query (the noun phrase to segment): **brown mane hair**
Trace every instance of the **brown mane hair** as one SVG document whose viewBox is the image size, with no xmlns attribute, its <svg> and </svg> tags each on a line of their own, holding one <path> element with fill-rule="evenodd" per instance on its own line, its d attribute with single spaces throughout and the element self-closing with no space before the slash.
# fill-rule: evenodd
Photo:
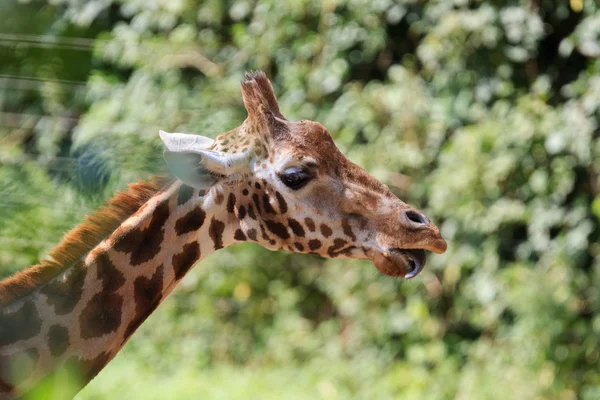
<svg viewBox="0 0 600 400">
<path fill-rule="evenodd" d="M 103 206 L 85 217 L 83 222 L 66 234 L 61 241 L 40 264 L 28 268 L 5 280 L 0 282 L 0 306 L 6 305 L 30 293 L 37 287 L 57 276 L 88 253 L 122 224 L 129 217 L 151 198 L 163 190 L 172 181 L 164 177 L 156 176 L 148 180 L 129 185 L 127 189 L 117 194 Z"/>
</svg>

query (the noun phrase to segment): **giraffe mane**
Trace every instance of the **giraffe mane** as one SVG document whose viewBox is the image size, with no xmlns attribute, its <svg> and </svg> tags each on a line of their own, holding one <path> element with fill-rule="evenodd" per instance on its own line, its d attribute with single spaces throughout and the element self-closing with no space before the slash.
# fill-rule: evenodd
<svg viewBox="0 0 600 400">
<path fill-rule="evenodd" d="M 0 282 L 0 306 L 7 305 L 12 302 L 31 293 L 34 289 L 54 278 L 85 256 L 104 239 L 120 226 L 125 220 L 138 210 L 151 198 L 162 191 L 172 180 L 162 176 L 154 176 L 149 180 L 145 180 L 132 184 L 128 184 L 128 188 L 118 193 L 103 206 L 85 217 L 81 223 L 66 234 L 58 245 L 40 263 L 15 274 L 15 275 Z"/>
</svg>

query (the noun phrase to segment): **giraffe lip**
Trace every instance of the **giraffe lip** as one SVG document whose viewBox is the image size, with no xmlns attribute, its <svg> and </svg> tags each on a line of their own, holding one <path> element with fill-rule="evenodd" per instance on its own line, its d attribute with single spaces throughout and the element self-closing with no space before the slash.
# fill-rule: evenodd
<svg viewBox="0 0 600 400">
<path fill-rule="evenodd" d="M 426 254 L 424 249 L 404 249 L 394 248 L 385 253 L 380 253 L 376 254 L 373 261 L 376 267 L 383 273 L 390 276 L 401 276 L 406 279 L 411 279 L 418 275 L 422 270 L 426 263 Z"/>
</svg>

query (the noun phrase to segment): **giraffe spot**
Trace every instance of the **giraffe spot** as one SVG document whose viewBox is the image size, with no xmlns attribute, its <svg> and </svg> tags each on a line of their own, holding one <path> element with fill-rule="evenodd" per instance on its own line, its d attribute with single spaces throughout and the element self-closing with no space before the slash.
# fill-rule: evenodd
<svg viewBox="0 0 600 400">
<path fill-rule="evenodd" d="M 104 352 L 99 355 L 90 361 L 85 363 L 84 378 L 88 381 L 92 380 L 108 363 L 111 359 L 110 353 Z"/>
<path fill-rule="evenodd" d="M 233 213 L 234 211 L 235 204 L 236 200 L 234 193 L 230 193 L 228 197 L 227 205 L 227 209 L 229 213 Z"/>
<path fill-rule="evenodd" d="M 238 216 L 240 220 L 243 220 L 245 218 L 246 214 L 246 208 L 242 205 L 240 205 L 238 209 Z"/>
<path fill-rule="evenodd" d="M 285 200 L 281 194 L 280 194 L 277 190 L 275 194 L 278 202 L 279 208 L 281 213 L 283 214 L 287 213 L 288 209 L 287 204 Z"/>
<path fill-rule="evenodd" d="M 253 207 L 250 203 L 248 206 L 248 214 L 252 219 L 256 220 L 256 215 L 254 211 Z"/>
<path fill-rule="evenodd" d="M 209 235 L 213 241 L 214 245 L 214 249 L 217 250 L 223 248 L 223 244 L 222 237 L 225 227 L 224 223 L 218 220 L 213 217 L 210 224 L 209 229 Z"/>
<path fill-rule="evenodd" d="M 69 333 L 67 328 L 63 326 L 58 324 L 54 324 L 49 328 L 48 335 L 48 343 L 50 351 L 53 357 L 58 357 L 62 356 L 67 349 L 70 343 L 69 337 Z"/>
<path fill-rule="evenodd" d="M 344 247 L 347 243 L 347 241 L 339 238 L 335 238 L 333 245 L 329 247 L 327 252 L 330 257 L 335 257 L 340 253 L 336 253 Z"/>
<path fill-rule="evenodd" d="M 110 352 L 103 352 L 92 359 L 88 360 L 73 356 L 66 360 L 60 369 L 55 372 L 56 375 L 62 376 L 66 373 L 72 376 L 76 376 L 80 379 L 79 384 L 84 385 L 95 377 L 108 363 L 111 359 Z M 78 388 L 70 388 L 74 390 L 78 390 Z M 71 397 L 72 397 L 77 393 L 73 393 Z"/>
<path fill-rule="evenodd" d="M 111 261 L 107 253 L 103 252 L 98 255 L 94 261 L 96 265 L 97 278 L 102 281 L 103 290 L 115 293 L 125 282 L 125 278 L 122 272 L 117 269 Z"/>
<path fill-rule="evenodd" d="M 164 236 L 164 231 L 163 226 L 169 215 L 169 208 L 167 199 L 158 205 L 154 211 L 147 229 L 133 229 L 122 236 L 114 245 L 115 250 L 131 254 L 130 264 L 134 265 L 138 265 L 151 259 L 159 253 Z"/>
<path fill-rule="evenodd" d="M 60 276 L 52 280 L 39 291 L 47 297 L 48 304 L 54 307 L 54 310 L 57 315 L 64 315 L 70 313 L 79 302 L 83 293 L 83 288 L 87 270 L 82 261 L 78 261 L 71 269 Z"/>
<path fill-rule="evenodd" d="M 259 224 L 262 236 L 263 239 L 269 241 L 271 240 L 269 236 L 267 234 L 265 228 L 262 224 Z"/>
<path fill-rule="evenodd" d="M 259 194 L 254 193 L 252 196 L 252 198 L 256 207 L 256 210 L 259 215 L 261 214 L 260 201 L 258 195 Z"/>
<path fill-rule="evenodd" d="M 294 245 L 298 251 L 304 251 L 304 247 L 301 243 L 297 242 L 295 242 Z"/>
<path fill-rule="evenodd" d="M 244 188 L 242 191 L 242 194 L 245 196 L 247 196 L 249 193 L 248 189 Z"/>
<path fill-rule="evenodd" d="M 342 221 L 342 226 L 344 234 L 348 236 L 353 240 L 351 241 L 356 241 L 356 237 L 352 230 L 351 226 L 350 226 L 347 218 L 343 218 Z"/>
<path fill-rule="evenodd" d="M 271 206 L 269 197 L 265 192 L 263 195 L 263 208 L 265 211 L 265 213 L 276 214 L 276 213 L 275 209 Z"/>
<path fill-rule="evenodd" d="M 330 237 L 332 234 L 333 233 L 330 227 L 325 224 L 321 224 L 320 226 L 320 230 L 323 236 L 326 238 Z"/>
<path fill-rule="evenodd" d="M 234 237 L 235 240 L 240 241 L 246 241 L 246 237 L 242 230 L 241 229 L 237 229 L 235 232 Z"/>
<path fill-rule="evenodd" d="M 4 309 L 0 311 L 0 347 L 6 346 L 20 340 L 24 340 L 29 339 L 40 333 L 42 324 L 38 310 L 33 301 L 29 300 L 24 302 L 18 310 L 12 312 L 8 312 Z"/>
<path fill-rule="evenodd" d="M 123 298 L 115 292 L 122 287 L 125 282 L 124 275 L 112 263 L 109 258 L 107 253 L 100 253 L 95 260 L 97 272 L 97 277 L 100 281 L 102 286 L 99 292 L 95 294 L 85 307 L 79 317 L 81 336 L 85 339 L 99 337 L 116 331 L 121 323 Z"/>
<path fill-rule="evenodd" d="M 305 223 L 308 228 L 310 232 L 314 232 L 315 230 L 315 224 L 313 220 L 309 217 L 306 217 L 305 219 Z"/>
<path fill-rule="evenodd" d="M 268 229 L 273 233 L 279 237 L 283 239 L 288 239 L 290 236 L 285 226 L 282 224 L 278 222 L 270 220 L 265 220 L 265 223 Z"/>
<path fill-rule="evenodd" d="M 129 338 L 145 320 L 158 306 L 162 299 L 163 293 L 163 279 L 164 269 L 162 264 L 154 273 L 150 279 L 143 276 L 137 277 L 134 283 L 135 315 L 129 323 L 124 334 L 125 339 Z"/>
<path fill-rule="evenodd" d="M 249 238 L 254 241 L 256 242 L 257 240 L 257 231 L 254 229 L 249 229 L 246 233 L 248 237 Z"/>
<path fill-rule="evenodd" d="M 194 189 L 191 187 L 187 185 L 182 185 L 179 190 L 178 193 L 177 203 L 178 205 L 182 205 L 189 201 L 193 195 Z"/>
<path fill-rule="evenodd" d="M 201 207 L 197 207 L 178 219 L 175 224 L 175 230 L 178 235 L 182 235 L 191 232 L 199 230 L 202 225 L 203 225 L 206 215 L 204 211 Z"/>
<path fill-rule="evenodd" d="M 176 280 L 181 279 L 195 264 L 199 259 L 201 254 L 199 244 L 195 242 L 184 245 L 181 252 L 173 256 L 172 263 Z"/>
<path fill-rule="evenodd" d="M 295 235 L 299 237 L 304 237 L 305 235 L 305 231 L 301 224 L 296 220 L 292 218 L 288 218 L 288 224 L 292 230 Z"/>
<path fill-rule="evenodd" d="M 216 200 L 214 200 L 217 205 L 221 205 L 223 203 L 224 199 L 224 195 L 221 191 L 217 190 L 216 192 L 215 199 Z"/>
<path fill-rule="evenodd" d="M 346 256 L 347 257 L 351 257 L 352 253 L 352 250 L 356 248 L 356 246 L 349 246 L 339 251 L 338 254 L 342 254 Z"/>
<path fill-rule="evenodd" d="M 315 250 L 319 249 L 322 245 L 321 241 L 317 239 L 313 239 L 308 242 L 309 249 L 314 251 Z"/>
<path fill-rule="evenodd" d="M 93 296 L 81 313 L 79 318 L 80 326 L 80 330 L 82 338 L 87 339 L 99 337 L 116 331 L 121 323 L 123 299 L 119 294 L 101 291 Z"/>
</svg>

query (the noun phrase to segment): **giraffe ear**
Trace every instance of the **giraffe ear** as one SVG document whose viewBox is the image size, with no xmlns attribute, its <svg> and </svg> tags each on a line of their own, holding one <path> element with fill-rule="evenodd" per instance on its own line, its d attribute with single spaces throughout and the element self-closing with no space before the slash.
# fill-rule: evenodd
<svg viewBox="0 0 600 400">
<path fill-rule="evenodd" d="M 161 138 L 167 147 L 163 154 L 169 168 L 174 175 L 188 185 L 197 188 L 204 189 L 216 183 L 219 178 L 231 176 L 236 173 L 243 173 L 248 167 L 249 153 L 239 153 L 231 154 L 222 152 L 207 150 L 214 140 L 197 135 L 192 135 L 160 131 Z"/>
<path fill-rule="evenodd" d="M 213 139 L 204 136 L 191 134 L 177 133 L 170 133 L 160 130 L 159 133 L 160 137 L 169 151 L 177 152 L 188 151 L 195 151 L 207 149 L 214 143 Z"/>
<path fill-rule="evenodd" d="M 199 153 L 193 152 L 176 152 L 165 150 L 163 154 L 169 169 L 176 177 L 189 186 L 200 189 L 205 189 L 215 184 L 218 178 L 202 165 L 203 156 Z"/>
</svg>

